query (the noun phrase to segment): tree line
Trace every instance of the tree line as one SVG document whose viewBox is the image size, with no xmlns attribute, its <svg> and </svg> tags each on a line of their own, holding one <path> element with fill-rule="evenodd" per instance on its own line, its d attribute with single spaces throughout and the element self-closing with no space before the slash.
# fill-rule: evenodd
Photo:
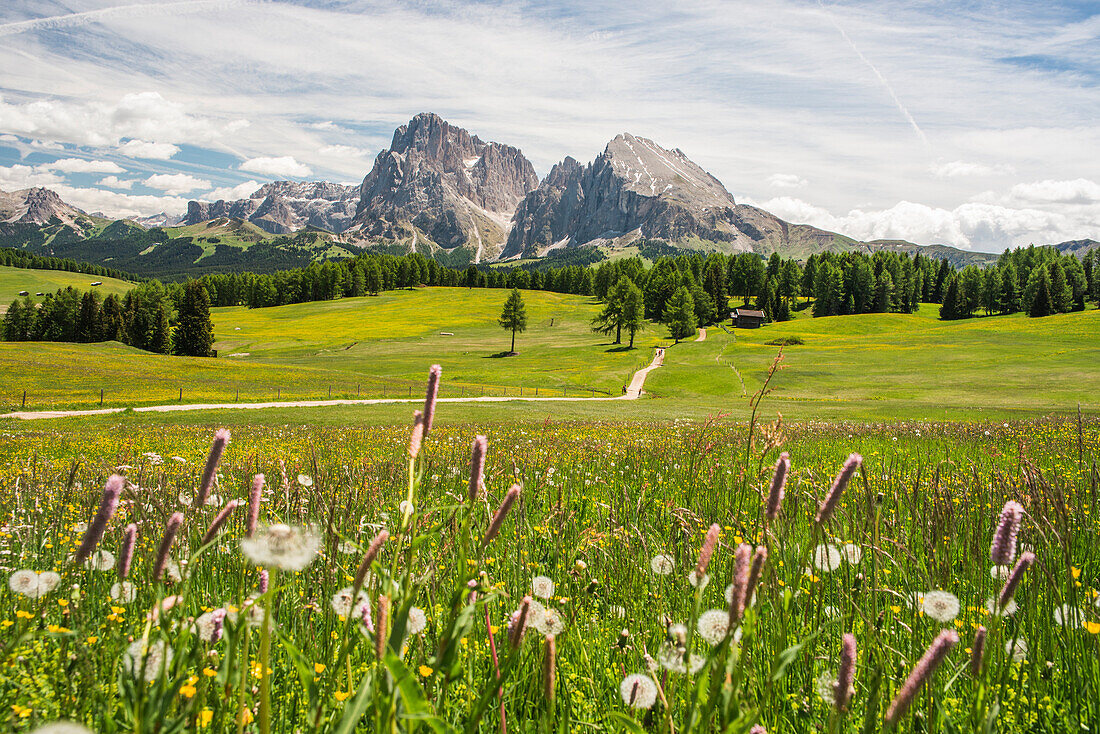
<svg viewBox="0 0 1100 734">
<path fill-rule="evenodd" d="M 1100 248 L 1088 252 L 1080 259 L 1073 255 L 1063 254 L 1052 248 L 1031 246 L 1003 252 L 995 266 L 984 269 L 968 267 L 949 276 L 940 310 L 941 318 L 947 320 L 970 318 L 984 311 L 986 315 L 1024 312 L 1033 317 L 1041 317 L 1059 313 L 1084 310 L 1088 301 L 1096 302 L 1100 308 Z"/>
<path fill-rule="evenodd" d="M 9 248 L 0 248 L 0 266 L 4 266 L 27 269 L 54 270 L 87 274 L 103 277 L 107 277 L 134 282 L 142 279 L 131 274 L 115 269 L 65 258 L 41 256 L 21 250 Z"/>
<path fill-rule="evenodd" d="M 0 335 L 6 341 L 46 341 L 86 343 L 116 341 L 150 352 L 188 356 L 210 356 L 214 340 L 208 291 L 196 280 L 168 286 L 154 280 L 141 283 L 121 297 L 113 293 L 103 297 L 96 290 L 80 291 L 70 286 L 46 295 L 38 306 L 29 296 L 12 302 L 0 323 Z"/>
</svg>

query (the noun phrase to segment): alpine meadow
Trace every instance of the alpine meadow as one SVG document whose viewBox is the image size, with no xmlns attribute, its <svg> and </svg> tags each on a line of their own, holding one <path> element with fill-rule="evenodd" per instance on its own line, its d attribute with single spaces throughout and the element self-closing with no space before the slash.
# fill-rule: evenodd
<svg viewBox="0 0 1100 734">
<path fill-rule="evenodd" d="M 1100 731 L 1100 100 L 1096 7 L 1067 1 L 910 4 L 899 0 L 698 4 L 479 3 L 11 0 L 0 12 L 0 574 L 0 729 L 18 734 L 870 734 L 1054 734 Z"/>
</svg>

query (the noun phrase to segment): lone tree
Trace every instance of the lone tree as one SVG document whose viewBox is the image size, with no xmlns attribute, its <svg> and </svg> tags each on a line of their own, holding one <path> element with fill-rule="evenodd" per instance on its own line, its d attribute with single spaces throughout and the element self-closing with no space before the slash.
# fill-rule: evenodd
<svg viewBox="0 0 1100 734">
<path fill-rule="evenodd" d="M 173 337 L 173 352 L 178 355 L 204 357 L 211 356 L 211 351 L 214 340 L 213 327 L 210 317 L 209 306 L 209 296 L 205 287 L 198 280 L 188 280 L 184 287 L 184 295 L 179 307 L 178 324 Z"/>
<path fill-rule="evenodd" d="M 677 342 L 696 333 L 697 324 L 693 299 L 686 287 L 682 286 L 673 294 L 666 307 L 664 315 L 664 323 L 668 326 L 670 335 Z"/>
<path fill-rule="evenodd" d="M 626 329 L 630 334 L 630 343 L 629 348 L 633 348 L 633 343 L 636 332 L 642 328 L 645 322 L 644 313 L 644 298 L 642 292 L 629 277 L 624 275 L 607 291 L 606 304 L 602 312 L 593 319 L 592 326 L 594 331 L 609 335 L 614 331 L 615 337 L 614 344 L 620 344 L 622 330 Z"/>
<path fill-rule="evenodd" d="M 511 329 L 512 335 L 510 354 L 515 354 L 515 335 L 517 331 L 524 332 L 527 326 L 527 317 L 524 303 L 519 289 L 513 289 L 505 303 L 498 322 L 501 327 L 506 330 Z"/>
</svg>

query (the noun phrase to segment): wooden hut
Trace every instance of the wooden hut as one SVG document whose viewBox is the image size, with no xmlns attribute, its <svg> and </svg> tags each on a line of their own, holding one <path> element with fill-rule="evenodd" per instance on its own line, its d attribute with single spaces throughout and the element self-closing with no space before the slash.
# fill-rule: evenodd
<svg viewBox="0 0 1100 734">
<path fill-rule="evenodd" d="M 757 328 L 764 325 L 767 317 L 763 311 L 738 308 L 731 313 L 732 326 L 740 328 Z"/>
</svg>

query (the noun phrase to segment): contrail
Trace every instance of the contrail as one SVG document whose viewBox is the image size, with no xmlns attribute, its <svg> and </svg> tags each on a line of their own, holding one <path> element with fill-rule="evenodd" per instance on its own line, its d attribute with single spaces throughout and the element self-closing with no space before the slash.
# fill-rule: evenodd
<svg viewBox="0 0 1100 734">
<path fill-rule="evenodd" d="M 0 37 L 13 35 L 25 32 L 77 26 L 117 17 L 132 17 L 140 15 L 178 14 L 212 10 L 216 10 L 257 3 L 266 0 L 180 0 L 175 2 L 157 3 L 142 3 L 111 7 L 15 22 L 0 24 Z"/>
<path fill-rule="evenodd" d="M 931 147 L 929 142 L 923 131 L 910 113 L 902 103 L 887 80 L 859 49 L 844 30 L 837 22 L 824 4 L 823 0 L 818 0 L 819 5 L 824 13 L 851 48 L 863 62 L 875 75 L 889 94 L 898 109 L 911 126 L 917 135 L 926 147 Z"/>
</svg>

